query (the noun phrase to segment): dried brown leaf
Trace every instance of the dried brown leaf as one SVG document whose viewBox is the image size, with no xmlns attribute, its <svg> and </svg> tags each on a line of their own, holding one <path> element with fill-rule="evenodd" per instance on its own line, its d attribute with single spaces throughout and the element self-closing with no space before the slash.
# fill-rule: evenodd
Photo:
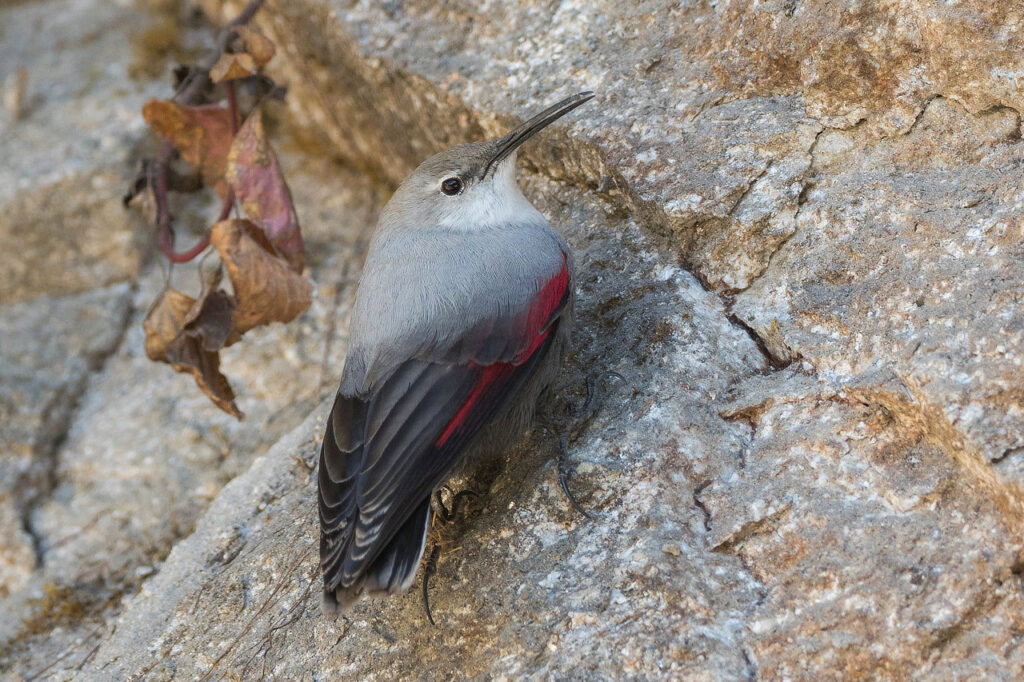
<svg viewBox="0 0 1024 682">
<path fill-rule="evenodd" d="M 233 389 L 219 368 L 219 353 L 203 349 L 198 336 L 186 333 L 168 348 L 167 360 L 176 371 L 191 374 L 199 387 L 219 408 L 238 419 L 243 419 L 244 415 L 236 405 Z"/>
<path fill-rule="evenodd" d="M 276 156 L 266 135 L 260 110 L 256 109 L 246 120 L 236 135 L 229 151 L 226 176 L 245 212 L 266 234 L 270 241 L 296 272 L 301 272 L 305 262 L 304 246 L 292 197 Z"/>
<path fill-rule="evenodd" d="M 227 185 L 224 178 L 226 164 L 232 140 L 232 124 L 230 111 L 222 107 L 210 105 L 192 107 L 180 105 L 172 101 L 152 99 L 143 106 L 142 113 L 148 125 L 157 133 L 172 143 L 186 161 L 200 171 L 205 185 L 213 187 L 223 198 L 227 193 Z"/>
<path fill-rule="evenodd" d="M 195 299 L 179 291 L 168 288 L 163 291 L 153 303 L 143 323 L 145 334 L 145 350 L 149 358 L 154 361 L 166 362 L 167 349 L 179 335 L 187 322 L 189 313 L 196 302 Z"/>
<path fill-rule="evenodd" d="M 256 67 L 262 67 L 274 57 L 276 50 L 274 43 L 268 38 L 261 33 L 252 28 L 246 26 L 242 26 L 235 29 L 236 34 L 240 37 L 244 45 L 244 52 L 250 54 L 255 63 Z"/>
<path fill-rule="evenodd" d="M 305 278 L 293 271 L 284 260 L 274 255 L 272 246 L 259 228 L 249 220 L 225 220 L 214 225 L 211 231 L 211 242 L 217 249 L 226 268 L 235 292 L 235 306 L 232 316 L 232 329 L 225 345 L 233 344 L 249 329 L 275 321 L 289 322 L 310 307 L 313 285 Z"/>
<path fill-rule="evenodd" d="M 221 409 L 241 420 L 244 416 L 235 403 L 235 396 L 230 385 L 219 369 L 219 351 L 230 330 L 230 321 L 233 302 L 222 290 L 209 288 L 199 300 L 173 289 L 166 289 L 155 301 L 143 323 L 145 334 L 145 351 L 151 360 L 171 364 L 176 371 L 191 374 L 199 387 Z"/>
<path fill-rule="evenodd" d="M 226 53 L 221 55 L 217 62 L 210 71 L 210 79 L 215 83 L 231 80 L 245 78 L 256 73 L 258 67 L 253 57 L 249 54 L 243 52 L 231 54 Z"/>
</svg>

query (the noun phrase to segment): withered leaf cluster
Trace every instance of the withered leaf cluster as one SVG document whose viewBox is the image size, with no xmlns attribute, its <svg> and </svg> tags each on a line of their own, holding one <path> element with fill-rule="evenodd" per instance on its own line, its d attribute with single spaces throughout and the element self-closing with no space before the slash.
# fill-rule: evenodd
<svg viewBox="0 0 1024 682">
<path fill-rule="evenodd" d="M 313 288 L 311 283 L 283 260 L 261 229 L 250 220 L 235 219 L 218 222 L 211 230 L 211 242 L 218 252 L 230 279 L 234 294 L 229 294 L 220 288 L 221 275 L 219 268 L 196 299 L 174 289 L 166 288 L 154 303 L 144 322 L 146 353 L 151 360 L 170 363 L 177 371 L 191 373 L 199 386 L 220 408 L 238 418 L 243 417 L 235 402 L 234 392 L 219 368 L 219 350 L 236 342 L 250 329 L 273 322 L 289 322 L 310 307 Z"/>
<path fill-rule="evenodd" d="M 220 257 L 220 265 L 208 278 L 196 297 L 168 287 L 154 301 L 144 321 L 146 353 L 151 360 L 170 364 L 177 371 L 189 374 L 217 406 L 241 420 L 232 387 L 220 369 L 219 350 L 238 342 L 248 330 L 274 322 L 289 322 L 310 307 L 313 285 L 301 274 L 305 263 L 304 245 L 292 197 L 264 127 L 259 102 L 243 117 L 238 108 L 235 83 L 267 78 L 259 71 L 274 56 L 275 46 L 267 37 L 246 26 L 234 26 L 226 47 L 211 68 L 188 67 L 189 78 L 205 78 L 205 87 L 183 89 L 197 94 L 192 101 L 150 99 L 141 110 L 149 127 L 168 142 L 166 158 L 144 164 L 145 176 L 135 180 L 130 197 L 144 188 L 155 195 L 163 248 L 173 263 L 189 259 L 211 244 Z M 202 185 L 213 188 L 224 202 L 221 215 L 197 247 L 183 255 L 173 252 L 173 234 L 166 199 L 168 191 L 196 191 L 200 184 L 172 182 L 176 177 L 170 165 L 172 151 L 193 168 Z M 217 91 L 212 84 L 223 91 L 227 106 L 209 94 Z M 240 208 L 247 219 L 225 219 Z M 230 281 L 230 292 L 221 286 L 225 270 Z"/>
</svg>

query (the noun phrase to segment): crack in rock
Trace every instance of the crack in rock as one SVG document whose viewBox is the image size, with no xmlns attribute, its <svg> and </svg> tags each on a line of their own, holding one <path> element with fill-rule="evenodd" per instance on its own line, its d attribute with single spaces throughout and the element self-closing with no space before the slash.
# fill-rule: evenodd
<svg viewBox="0 0 1024 682">
<path fill-rule="evenodd" d="M 726 317 L 729 322 L 735 326 L 743 330 L 754 343 L 765 359 L 768 365 L 772 371 L 778 371 L 786 368 L 792 364 L 799 356 L 792 356 L 788 357 L 779 355 L 772 350 L 767 339 L 757 332 L 754 328 L 738 315 L 731 311 Z"/>
<path fill-rule="evenodd" d="M 120 314 L 109 322 L 114 332 L 108 344 L 84 353 L 85 367 L 81 374 L 73 377 L 56 392 L 42 409 L 46 419 L 38 432 L 47 435 L 35 444 L 32 454 L 33 460 L 44 464 L 38 487 L 31 496 L 23 499 L 18 506 L 22 528 L 30 540 L 35 559 L 35 568 L 39 569 L 43 564 L 46 539 L 35 527 L 32 519 L 35 512 L 49 497 L 57 485 L 57 470 L 61 448 L 66 441 L 83 397 L 93 376 L 102 371 L 108 359 L 116 353 L 122 344 L 131 321 L 133 309 L 132 298 L 137 289 L 137 283 L 133 280 L 114 304 Z"/>
<path fill-rule="evenodd" d="M 699 497 L 704 490 L 711 485 L 712 480 L 706 480 L 699 485 L 693 490 L 692 497 L 694 506 L 700 510 L 703 516 L 703 527 L 706 532 L 711 532 L 711 514 L 704 502 Z"/>
</svg>

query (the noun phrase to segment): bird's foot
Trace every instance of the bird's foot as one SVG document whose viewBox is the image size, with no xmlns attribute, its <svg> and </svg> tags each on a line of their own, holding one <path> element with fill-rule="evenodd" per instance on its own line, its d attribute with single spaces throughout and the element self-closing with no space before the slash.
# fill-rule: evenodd
<svg viewBox="0 0 1024 682">
<path fill-rule="evenodd" d="M 587 396 L 580 408 L 572 410 L 572 418 L 573 422 L 571 431 L 578 434 L 589 422 L 594 417 L 607 395 L 607 391 L 602 390 L 602 384 L 611 379 L 621 382 L 625 381 L 624 377 L 617 372 L 611 370 L 590 374 L 587 379 Z"/>
<path fill-rule="evenodd" d="M 445 525 L 454 519 L 458 513 L 460 501 L 467 497 L 479 498 L 479 494 L 474 491 L 467 489 L 455 493 L 447 486 L 442 486 L 431 495 L 431 506 L 435 516 L 441 525 Z M 447 492 L 450 499 L 450 507 L 445 505 L 442 492 Z"/>
<path fill-rule="evenodd" d="M 466 489 L 456 493 L 446 485 L 433 492 L 431 496 L 431 507 L 435 518 L 442 527 L 453 521 L 458 514 L 460 502 L 467 497 L 480 498 L 479 494 L 472 490 Z M 429 622 L 436 627 L 430 608 L 428 588 L 430 579 L 435 575 L 443 541 L 435 533 L 433 541 L 433 547 L 424 567 L 422 590 L 423 603 Z M 447 506 L 444 501 L 444 492 L 450 500 Z"/>
<path fill-rule="evenodd" d="M 604 382 L 610 379 L 624 381 L 624 377 L 616 371 L 605 371 L 592 374 L 587 378 L 587 395 L 582 405 L 576 409 L 571 409 L 571 421 L 567 428 L 560 430 L 559 435 L 559 450 L 558 469 L 560 485 L 571 506 L 578 512 L 587 518 L 594 519 L 592 515 L 582 508 L 568 486 L 568 477 L 573 468 L 570 459 L 568 449 L 570 437 L 574 440 L 592 419 L 606 396 L 606 392 L 602 391 L 601 387 Z"/>
</svg>

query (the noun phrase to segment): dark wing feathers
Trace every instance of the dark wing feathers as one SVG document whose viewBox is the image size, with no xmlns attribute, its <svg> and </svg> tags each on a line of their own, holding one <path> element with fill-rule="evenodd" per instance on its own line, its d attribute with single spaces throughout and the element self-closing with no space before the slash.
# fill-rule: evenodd
<svg viewBox="0 0 1024 682">
<path fill-rule="evenodd" d="M 321 538 L 320 547 L 321 565 L 325 571 L 338 565 L 344 545 L 336 540 L 349 534 L 349 527 L 355 519 L 357 489 L 354 484 L 361 467 L 361 456 L 366 408 L 366 404 L 359 401 L 343 400 L 340 396 L 336 400 L 328 421 L 321 452 L 318 479 Z"/>
<path fill-rule="evenodd" d="M 460 454 L 481 429 L 508 407 L 547 357 L 557 334 L 558 320 L 570 296 L 567 275 L 557 298 L 545 303 L 548 315 L 541 328 L 530 323 L 524 340 L 522 320 L 491 320 L 472 327 L 458 343 L 429 359 L 413 358 L 405 361 L 368 397 L 338 395 L 329 420 L 321 452 L 318 482 L 321 529 L 321 562 L 326 592 L 363 585 L 363 580 L 391 591 L 414 571 L 420 555 L 423 527 L 429 515 L 429 496 L 456 463 Z M 418 551 L 401 551 L 408 539 Z M 514 324 L 519 324 L 518 333 L 512 333 Z"/>
<path fill-rule="evenodd" d="M 368 583 L 379 586 L 387 586 L 389 592 L 395 592 L 407 588 L 415 574 L 421 551 L 431 517 L 430 503 L 428 498 L 418 506 L 368 568 Z"/>
</svg>

